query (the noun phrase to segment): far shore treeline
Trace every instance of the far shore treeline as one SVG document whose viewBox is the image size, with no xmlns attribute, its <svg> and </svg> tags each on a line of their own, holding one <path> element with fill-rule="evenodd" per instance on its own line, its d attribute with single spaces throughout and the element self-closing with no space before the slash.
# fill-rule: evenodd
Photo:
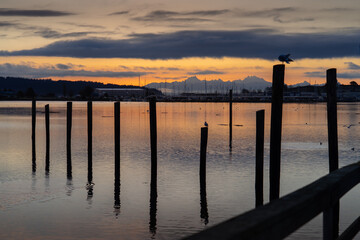
<svg viewBox="0 0 360 240">
<path fill-rule="evenodd" d="M 3 99 L 6 96 L 20 99 L 29 98 L 39 97 L 48 98 L 54 98 L 60 96 L 67 98 L 73 98 L 77 97 L 84 98 L 91 96 L 96 88 L 137 88 L 141 89 L 142 88 L 137 86 L 133 86 L 110 84 L 104 84 L 99 82 L 79 81 L 68 81 L 64 80 L 54 81 L 50 79 L 33 79 L 14 77 L 0 77 L 0 93 Z"/>
</svg>

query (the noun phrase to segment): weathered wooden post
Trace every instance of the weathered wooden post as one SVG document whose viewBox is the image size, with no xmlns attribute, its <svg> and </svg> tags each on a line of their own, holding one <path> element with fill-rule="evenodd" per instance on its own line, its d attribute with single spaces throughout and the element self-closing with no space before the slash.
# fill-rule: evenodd
<svg viewBox="0 0 360 240">
<path fill-rule="evenodd" d="M 278 65 L 274 65 L 273 70 L 272 94 L 271 117 L 270 142 L 270 201 L 274 200 L 279 198 L 280 190 L 280 176 L 281 142 L 282 118 L 283 92 L 284 82 L 285 64 L 280 64 Z"/>
<path fill-rule="evenodd" d="M 331 172 L 338 169 L 338 147 L 337 112 L 337 93 L 336 95 L 337 82 L 336 69 L 328 69 L 326 78 L 327 78 L 326 86 L 327 90 L 327 109 L 328 131 L 329 172 Z M 323 239 L 328 240 L 338 239 L 339 234 L 339 201 L 323 213 Z"/>
<path fill-rule="evenodd" d="M 72 122 L 72 102 L 67 102 L 67 133 L 66 137 L 67 137 L 66 143 L 67 151 L 67 177 L 71 179 L 72 177 L 72 170 L 71 151 L 71 140 Z"/>
<path fill-rule="evenodd" d="M 206 153 L 207 149 L 208 131 L 208 127 L 202 127 L 201 130 L 201 136 L 200 155 L 200 183 L 205 183 L 206 181 Z"/>
<path fill-rule="evenodd" d="M 255 194 L 256 204 L 255 202 L 256 207 L 264 205 L 263 204 L 263 176 L 264 154 L 264 116 L 265 110 L 260 110 L 256 112 L 256 163 L 255 184 L 255 188 L 256 196 Z"/>
<path fill-rule="evenodd" d="M 48 104 L 46 105 L 45 106 L 45 118 L 46 136 L 46 157 L 45 170 L 48 174 L 49 170 L 50 160 L 49 161 L 50 155 L 50 123 L 49 104 Z"/>
<path fill-rule="evenodd" d="M 156 220 L 157 208 L 157 129 L 156 106 L 156 97 L 152 97 L 149 101 L 150 121 L 150 132 L 151 154 L 151 172 L 150 195 L 150 216 L 149 229 L 151 233 L 155 234 L 156 232 L 156 226 L 157 218 Z"/>
<path fill-rule="evenodd" d="M 156 186 L 157 182 L 157 127 L 156 108 L 156 99 L 157 98 L 153 97 L 150 100 L 149 104 L 150 114 L 150 131 L 151 151 L 151 173 L 152 179 L 151 184 Z"/>
<path fill-rule="evenodd" d="M 232 104 L 233 98 L 232 100 L 233 96 L 233 91 L 231 88 L 229 91 L 229 149 L 231 152 L 232 148 L 232 124 L 233 126 L 232 121 Z"/>
<path fill-rule="evenodd" d="M 200 168 L 199 172 L 200 176 L 200 202 L 201 208 L 200 217 L 205 220 L 204 221 L 205 225 L 209 223 L 208 218 L 209 218 L 208 213 L 207 203 L 206 192 L 206 153 L 207 149 L 208 133 L 208 127 L 202 127 L 201 130 L 201 134 L 200 155 Z"/>
<path fill-rule="evenodd" d="M 35 172 L 36 172 L 36 100 L 32 100 L 32 171 Z"/>
<path fill-rule="evenodd" d="M 114 163 L 115 169 L 115 175 L 114 196 L 114 201 L 115 199 L 114 208 L 116 209 L 120 209 L 120 102 L 115 102 L 114 105 L 114 134 L 115 140 L 114 138 L 115 148 L 115 165 Z"/>
<path fill-rule="evenodd" d="M 88 130 L 88 184 L 92 184 L 93 177 L 92 172 L 92 103 L 93 102 L 89 101 L 87 103 L 87 112 Z"/>
</svg>

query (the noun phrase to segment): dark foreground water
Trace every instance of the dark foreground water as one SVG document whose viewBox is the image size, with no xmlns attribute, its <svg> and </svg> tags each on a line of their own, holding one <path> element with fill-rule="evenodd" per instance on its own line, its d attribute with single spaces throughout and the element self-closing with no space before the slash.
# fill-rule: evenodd
<svg viewBox="0 0 360 240">
<path fill-rule="evenodd" d="M 103 102 L 94 102 L 93 151 L 93 193 L 88 195 L 87 182 L 87 123 L 85 102 L 73 102 L 72 156 L 73 178 L 67 180 L 66 169 L 66 102 L 50 102 L 51 114 L 51 136 L 50 173 L 45 175 L 45 149 L 44 102 L 38 102 L 36 142 L 36 172 L 32 174 L 31 123 L 31 102 L 0 102 L 0 239 L 178 239 L 201 230 L 253 208 L 255 204 L 254 179 L 255 163 L 255 111 L 262 109 L 266 110 L 264 196 L 268 202 L 268 177 L 270 114 L 270 103 L 234 103 L 233 151 L 228 152 L 228 103 L 158 103 L 158 168 L 157 201 L 150 207 L 150 147 L 148 103 L 121 103 L 121 171 L 120 208 L 114 208 L 114 166 L 113 103 Z M 326 104 L 284 104 L 281 179 L 281 195 L 289 193 L 328 173 Z M 339 149 L 340 167 L 358 161 L 360 154 L 360 104 L 338 104 Z M 207 160 L 206 206 L 200 204 L 199 163 L 200 129 L 206 120 L 209 124 L 209 134 Z M 340 230 L 344 230 L 360 213 L 360 192 L 357 186 L 341 199 Z M 292 239 L 319 239 L 322 235 L 322 215 L 319 216 L 289 237 Z"/>
</svg>

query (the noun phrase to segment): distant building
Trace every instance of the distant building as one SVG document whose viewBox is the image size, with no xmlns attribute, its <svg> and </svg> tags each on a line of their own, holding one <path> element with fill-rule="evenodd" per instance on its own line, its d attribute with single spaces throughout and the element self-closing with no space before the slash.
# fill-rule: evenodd
<svg viewBox="0 0 360 240">
<path fill-rule="evenodd" d="M 136 98 L 140 97 L 144 97 L 146 93 L 146 89 L 142 88 L 96 88 L 95 91 L 99 96 L 106 96 L 111 97 L 128 98 L 132 98 L 132 97 Z"/>
</svg>

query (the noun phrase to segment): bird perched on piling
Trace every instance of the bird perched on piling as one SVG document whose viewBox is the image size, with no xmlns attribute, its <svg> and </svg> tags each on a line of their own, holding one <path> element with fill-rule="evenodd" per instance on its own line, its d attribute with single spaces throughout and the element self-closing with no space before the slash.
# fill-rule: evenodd
<svg viewBox="0 0 360 240">
<path fill-rule="evenodd" d="M 289 63 L 294 61 L 290 58 L 288 57 L 292 54 L 283 54 L 279 56 L 278 59 L 280 61 L 283 63 L 286 62 L 287 64 L 291 64 Z"/>
<path fill-rule="evenodd" d="M 205 120 L 204 125 L 206 127 L 208 127 L 208 124 Z"/>
</svg>

